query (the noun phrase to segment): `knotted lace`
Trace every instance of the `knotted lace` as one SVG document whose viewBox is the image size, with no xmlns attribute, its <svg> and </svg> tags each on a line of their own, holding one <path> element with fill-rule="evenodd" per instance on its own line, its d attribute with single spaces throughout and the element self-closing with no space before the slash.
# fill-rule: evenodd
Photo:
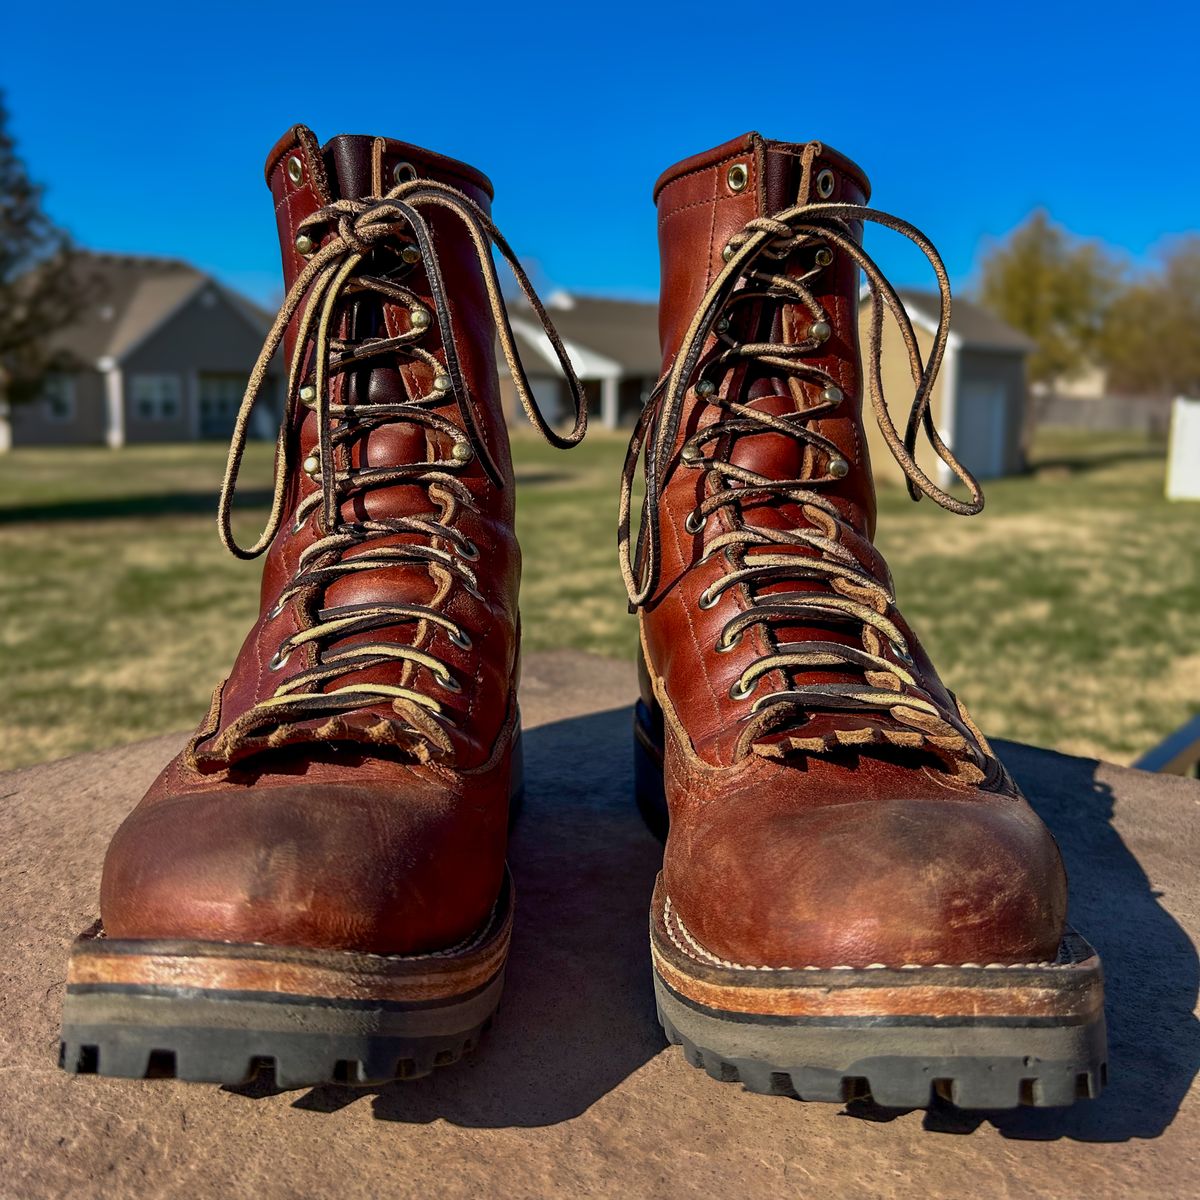
<svg viewBox="0 0 1200 1200">
<path fill-rule="evenodd" d="M 331 653 L 326 643 L 396 625 L 438 626 L 463 650 L 472 645 L 468 632 L 435 606 L 383 603 L 320 608 L 325 588 L 352 572 L 409 565 L 442 571 L 480 599 L 473 564 L 480 550 L 453 525 L 458 513 L 476 510 L 471 490 L 459 476 L 475 456 L 495 486 L 503 487 L 503 477 L 490 455 L 461 366 L 446 290 L 426 213 L 433 208 L 447 211 L 460 222 L 476 253 L 501 346 L 518 396 L 531 423 L 549 443 L 563 449 L 579 443 L 586 430 L 586 400 L 561 341 L 518 260 L 487 214 L 468 196 L 444 183 L 421 177 L 399 184 L 382 197 L 334 201 L 297 223 L 297 234 L 330 232 L 290 288 L 251 373 L 236 421 L 218 507 L 221 541 L 237 558 L 255 558 L 272 543 L 283 521 L 289 479 L 294 468 L 292 427 L 299 403 L 316 410 L 317 444 L 302 466 L 321 485 L 297 504 L 293 533 L 315 518 L 321 535 L 304 549 L 268 620 L 297 598 L 305 600 L 304 627 L 281 641 L 269 666 L 278 671 L 297 648 L 312 648 L 311 666 L 291 676 L 236 724 L 242 730 L 283 719 L 302 719 L 387 702 L 417 718 L 425 733 L 442 742 L 420 711 L 442 716 L 442 704 L 421 688 L 376 682 L 350 683 L 325 691 L 323 685 L 354 670 L 396 662 L 424 666 L 446 691 L 462 690 L 448 666 L 418 645 L 365 642 Z M 262 533 L 250 547 L 240 546 L 232 532 L 232 504 L 252 414 L 270 363 L 302 305 L 288 380 L 288 404 L 278 437 L 272 510 Z M 492 245 L 504 256 L 551 343 L 573 396 L 574 427 L 560 435 L 546 421 L 535 400 L 515 345 L 492 255 Z M 379 358 L 397 358 L 423 364 L 434 376 L 430 391 L 398 402 L 354 404 L 332 402 L 330 381 Z M 419 426 L 436 449 L 433 458 L 374 467 L 352 465 L 349 447 L 374 429 L 399 422 Z M 396 484 L 420 485 L 437 507 L 424 515 L 345 520 L 345 501 Z M 394 335 L 351 339 L 334 336 L 345 314 L 344 300 L 367 293 L 408 314 L 407 327 Z M 399 279 L 419 262 L 426 274 L 433 312 Z M 419 344 L 431 330 L 435 321 L 445 361 Z M 435 410 L 454 399 L 458 422 Z M 416 539 L 400 544 L 371 544 L 398 534 Z"/>
<path fill-rule="evenodd" d="M 984 504 L 979 486 L 937 433 L 929 405 L 949 335 L 950 289 L 944 266 L 933 245 L 908 222 L 864 206 L 847 203 L 801 203 L 776 215 L 752 220 L 724 247 L 725 265 L 707 290 L 665 377 L 659 382 L 632 435 L 623 473 L 619 533 L 620 560 L 632 609 L 644 604 L 656 594 L 660 582 L 663 492 L 675 464 L 675 447 L 690 393 L 720 414 L 683 441 L 677 461 L 685 467 L 706 471 L 704 498 L 683 523 L 690 534 L 700 533 L 715 512 L 727 511 L 730 527 L 705 541 L 700 562 L 722 552 L 731 567 L 700 596 L 700 607 L 712 608 L 728 588 L 741 585 L 750 604 L 724 624 L 716 650 L 730 651 L 751 626 L 763 629 L 769 650 L 747 667 L 730 691 L 735 700 L 748 700 L 763 676 L 774 670 L 824 670 L 860 676 L 863 682 L 793 685 L 756 698 L 752 711 L 772 710 L 764 725 L 777 726 L 789 711 L 898 710 L 922 724 L 921 713 L 942 721 L 945 715 L 908 668 L 913 662 L 904 634 L 892 618 L 895 601 L 886 583 L 869 572 L 841 541 L 849 528 L 842 508 L 821 490 L 845 477 L 850 468 L 836 446 L 809 425 L 831 415 L 844 398 L 833 376 L 810 360 L 832 333 L 828 315 L 815 296 L 814 281 L 840 250 L 864 272 L 870 296 L 866 376 L 876 419 L 915 500 L 924 494 L 955 514 L 975 514 Z M 938 323 L 928 361 L 923 361 L 910 320 L 896 292 L 852 234 L 850 222 L 874 222 L 904 235 L 923 252 L 937 277 L 940 299 Z M 736 438 L 779 434 L 808 447 L 804 477 L 777 480 L 728 461 Z M 885 310 L 892 314 L 906 347 L 915 391 L 903 438 L 890 417 L 881 379 L 881 340 Z M 807 315 L 807 335 L 792 343 L 737 340 L 738 308 L 773 303 Z M 755 374 L 786 380 L 799 411 L 775 416 L 740 400 Z M 775 643 L 773 627 L 798 624 L 846 626 L 859 634 L 863 648 L 827 640 Z M 915 461 L 917 438 L 922 429 L 937 456 L 970 491 L 964 502 L 940 488 Z M 742 519 L 743 508 L 775 501 L 799 505 L 805 523 L 786 530 L 752 526 Z M 632 482 L 644 455 L 646 490 L 636 547 L 630 552 Z M 809 590 L 755 594 L 754 587 L 792 581 L 807 583 Z M 812 265 L 788 275 L 785 264 L 808 262 Z M 746 382 L 735 390 L 727 381 L 743 376 Z M 715 332 L 716 346 L 706 354 L 706 343 Z"/>
</svg>

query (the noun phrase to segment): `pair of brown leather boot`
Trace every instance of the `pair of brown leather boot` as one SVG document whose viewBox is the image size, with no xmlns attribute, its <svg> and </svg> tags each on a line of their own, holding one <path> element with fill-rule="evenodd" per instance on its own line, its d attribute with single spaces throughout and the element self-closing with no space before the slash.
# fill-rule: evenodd
<svg viewBox="0 0 1200 1200">
<path fill-rule="evenodd" d="M 658 182 L 664 375 L 633 436 L 622 492 L 621 563 L 641 622 L 643 691 L 635 726 L 639 803 L 667 840 L 650 920 L 654 979 L 662 1026 L 696 1064 L 756 1091 L 919 1107 L 937 1093 L 965 1107 L 1063 1104 L 1100 1090 L 1105 1058 L 1100 969 L 1095 954 L 1065 926 L 1066 882 L 1056 846 L 896 612 L 887 567 L 871 544 L 876 511 L 861 410 L 865 391 L 912 489 L 955 511 L 977 511 L 980 494 L 934 430 L 928 400 L 948 334 L 948 283 L 935 251 L 913 227 L 868 208 L 861 170 L 820 143 L 784 144 L 748 135 L 672 167 Z M 499 1001 L 515 905 L 504 858 L 511 800 L 521 787 L 514 481 L 493 353 L 497 339 L 529 419 L 556 446 L 578 443 L 586 424 L 581 389 L 551 323 L 489 215 L 490 183 L 472 167 L 390 139 L 342 136 L 323 146 L 298 126 L 271 150 L 266 173 L 277 211 L 287 296 L 246 392 L 222 494 L 221 535 L 236 555 L 266 554 L 260 615 L 200 729 L 114 836 L 104 865 L 100 922 L 75 944 L 65 1000 L 62 1063 L 70 1071 L 239 1083 L 270 1062 L 281 1087 L 419 1076 L 471 1050 Z M 252 408 L 281 345 L 289 368 L 271 520 L 253 547 L 234 541 L 229 508 Z M 491 258 L 493 245 L 507 258 L 560 360 L 576 404 L 574 430 L 561 436 L 541 418 L 515 349 Z M 926 252 L 942 286 L 942 322 L 926 362 L 896 294 L 860 245 L 865 220 L 899 230 Z M 879 336 L 888 309 L 911 355 L 915 400 L 905 433 L 894 429 L 880 387 Z M 920 431 L 972 494 L 966 503 L 942 491 L 914 459 Z M 857 341 L 860 270 L 875 308 L 864 378 Z M 646 491 L 639 536 L 631 546 L 630 494 L 644 454 Z"/>
</svg>

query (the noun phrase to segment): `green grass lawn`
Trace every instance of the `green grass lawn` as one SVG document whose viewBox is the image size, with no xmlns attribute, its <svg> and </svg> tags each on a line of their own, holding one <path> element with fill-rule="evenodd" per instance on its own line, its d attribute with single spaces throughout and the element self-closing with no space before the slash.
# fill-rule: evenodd
<svg viewBox="0 0 1200 1200">
<path fill-rule="evenodd" d="M 962 695 L 987 733 L 1129 762 L 1200 708 L 1200 507 L 1164 501 L 1162 450 L 1130 437 L 1082 437 L 1051 432 L 1040 437 L 1033 475 L 991 483 L 984 515 L 963 520 L 890 488 L 882 493 L 879 541 L 894 570 L 901 606 L 928 645 L 947 683 Z M 0 766 L 16 766 L 194 725 L 256 613 L 259 564 L 236 562 L 217 543 L 213 514 L 225 447 L 198 443 L 187 446 L 18 451 L 0 458 L 0 637 L 3 645 L 5 716 L 0 732 Z M 636 621 L 627 613 L 615 556 L 615 512 L 624 438 L 597 429 L 578 451 L 558 453 L 528 435 L 517 439 L 520 533 L 524 550 L 523 625 L 527 649 L 574 648 L 627 658 L 634 654 Z M 258 530 L 268 502 L 271 447 L 255 444 L 242 471 L 248 502 L 238 524 L 245 538 Z"/>
</svg>

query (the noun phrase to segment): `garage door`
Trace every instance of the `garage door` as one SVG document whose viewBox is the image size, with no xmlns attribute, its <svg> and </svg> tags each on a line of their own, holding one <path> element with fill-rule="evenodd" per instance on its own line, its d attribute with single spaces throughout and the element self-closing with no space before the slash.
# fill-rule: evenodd
<svg viewBox="0 0 1200 1200">
<path fill-rule="evenodd" d="M 1005 474 L 1007 436 L 1009 421 L 1008 391 L 1003 383 L 990 381 L 973 381 L 964 383 L 958 396 L 952 449 L 961 462 L 979 479 L 993 478 Z"/>
</svg>

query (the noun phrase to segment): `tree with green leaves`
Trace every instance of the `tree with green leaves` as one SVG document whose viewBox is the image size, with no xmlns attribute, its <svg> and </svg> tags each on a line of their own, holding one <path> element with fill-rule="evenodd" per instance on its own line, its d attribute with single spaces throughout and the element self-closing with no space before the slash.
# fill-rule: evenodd
<svg viewBox="0 0 1200 1200">
<path fill-rule="evenodd" d="M 0 403 L 16 403 L 36 396 L 46 372 L 60 366 L 53 348 L 53 334 L 73 320 L 80 302 L 81 281 L 72 267 L 74 256 L 69 236 L 52 221 L 42 207 L 42 189 L 31 181 L 8 128 L 8 114 L 0 93 Z"/>
<path fill-rule="evenodd" d="M 1157 266 L 1135 278 L 1110 310 L 1102 358 L 1109 371 L 1109 384 L 1115 392 L 1132 395 L 1165 396 L 1183 395 L 1200 398 L 1200 235 L 1192 234 L 1168 241 L 1160 253 Z"/>
<path fill-rule="evenodd" d="M 1120 289 L 1121 275 L 1118 264 L 1101 244 L 1076 238 L 1051 220 L 1046 211 L 1037 210 L 1003 242 L 992 244 L 983 255 L 979 300 L 1000 318 L 1032 339 L 1036 347 L 1028 362 L 1030 382 L 1049 392 L 1100 358 L 1109 311 Z"/>
</svg>

